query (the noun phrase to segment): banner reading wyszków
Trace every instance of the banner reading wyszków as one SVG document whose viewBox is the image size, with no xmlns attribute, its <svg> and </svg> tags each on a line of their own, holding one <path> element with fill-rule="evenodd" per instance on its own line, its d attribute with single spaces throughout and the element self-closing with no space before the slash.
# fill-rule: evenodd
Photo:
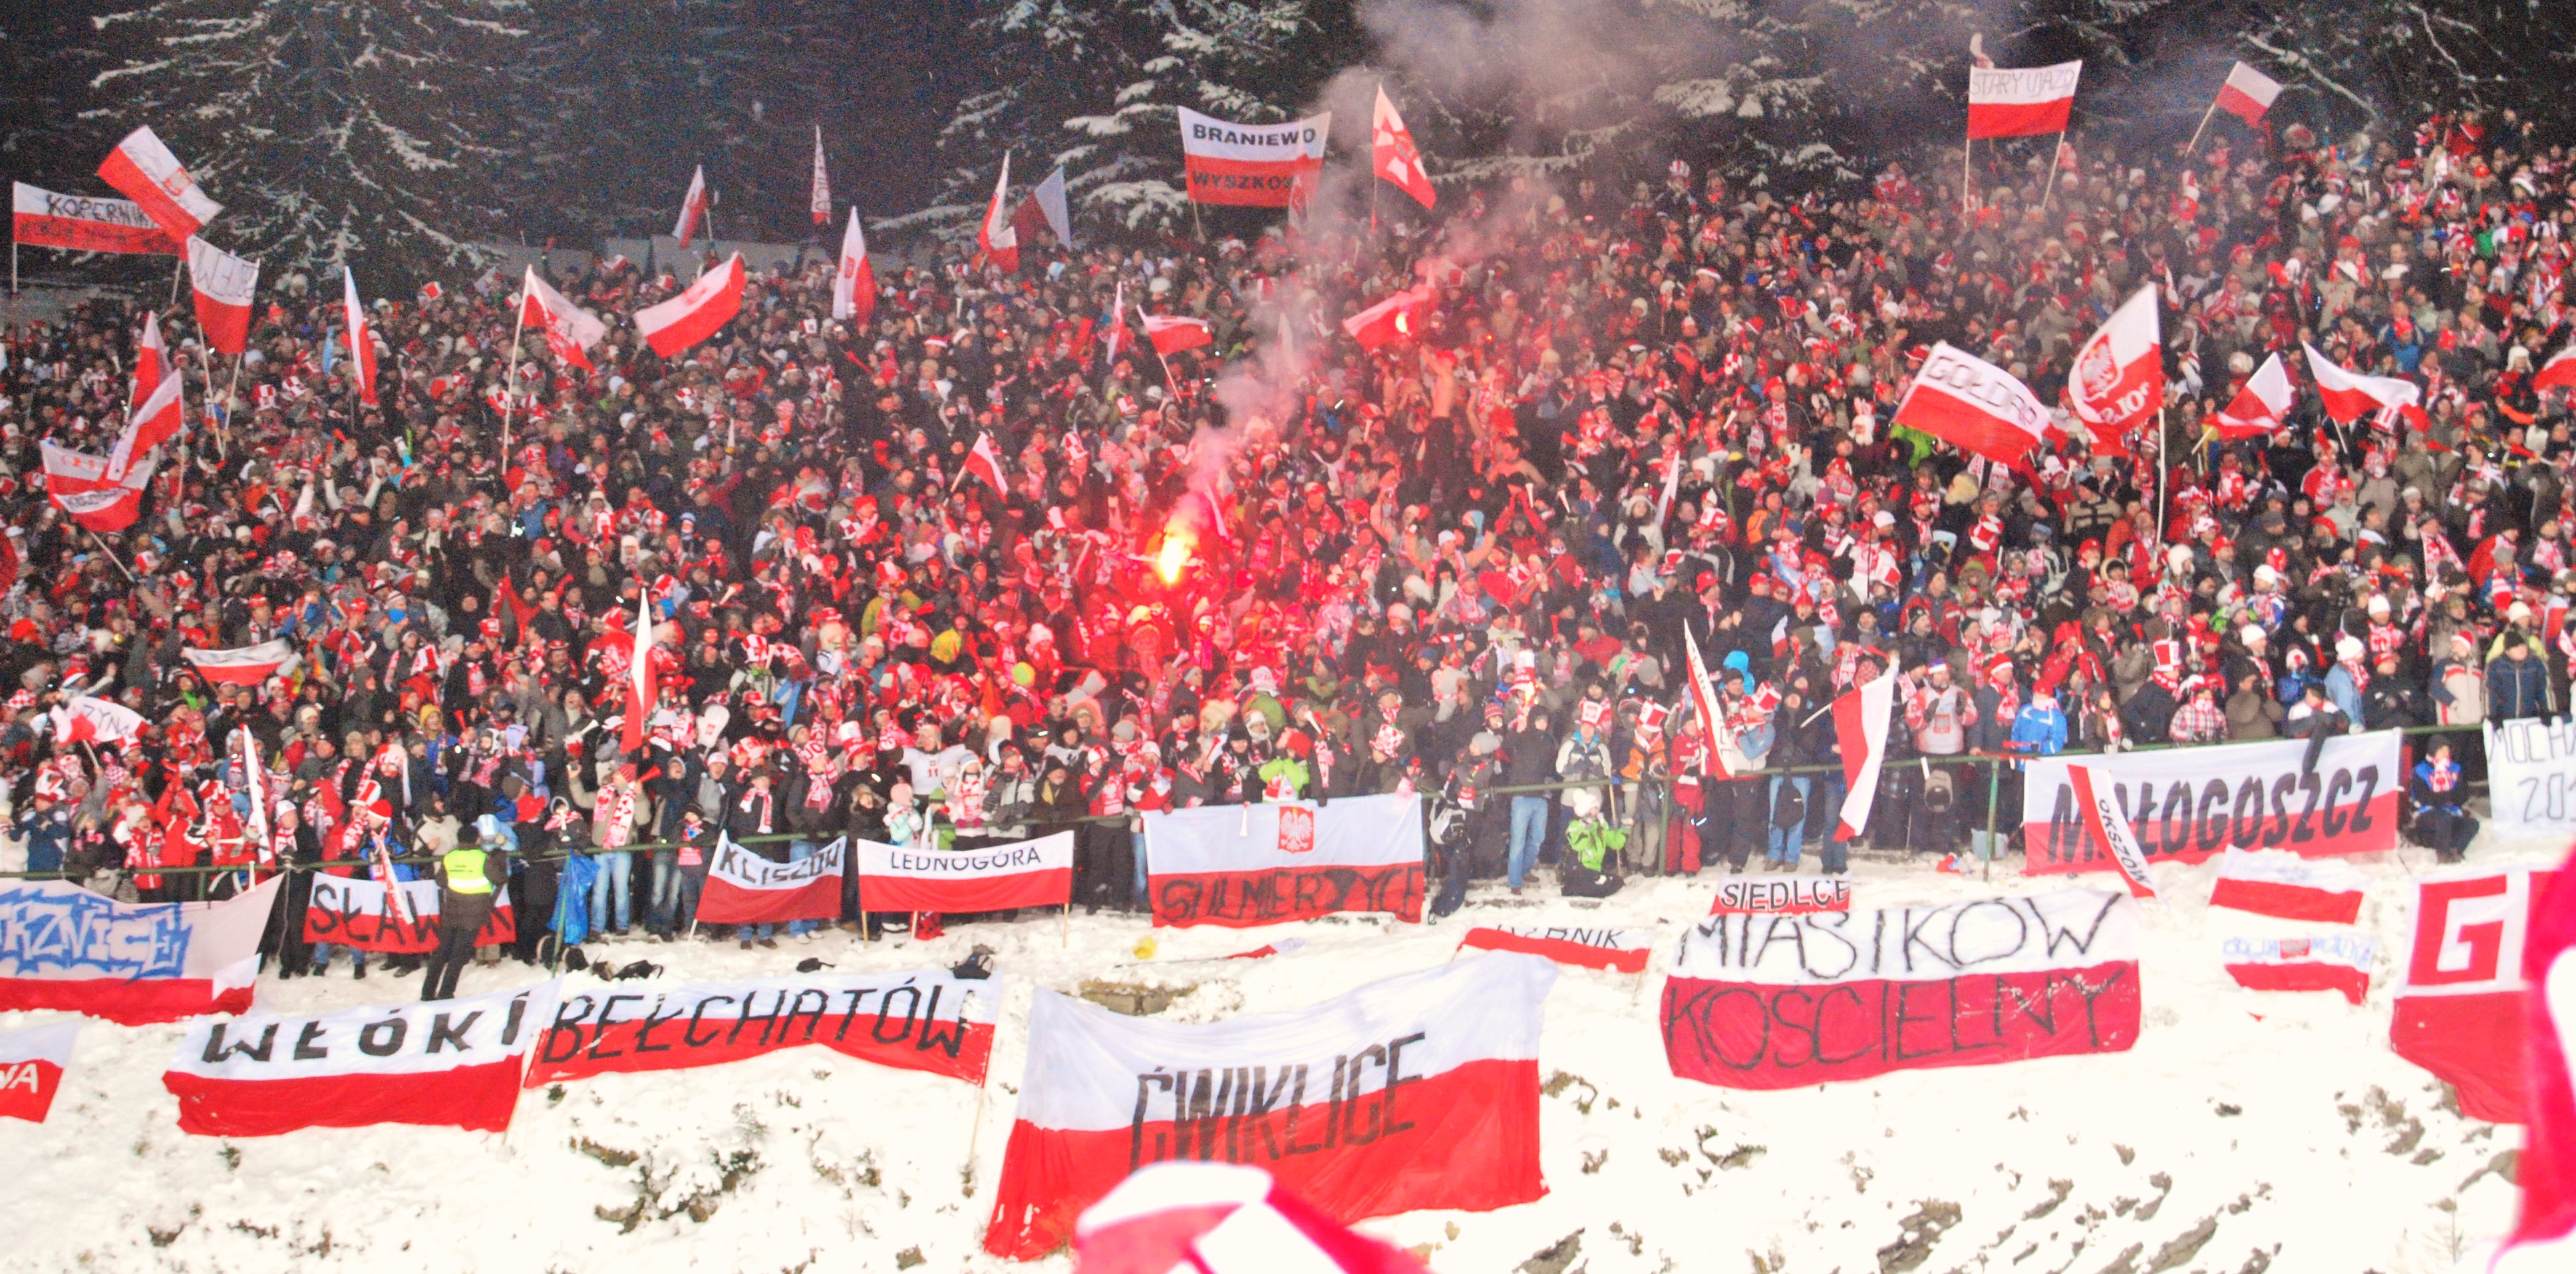
<svg viewBox="0 0 2576 1274">
<path fill-rule="evenodd" d="M 2117 869 L 2091 845 L 2068 775 L 2068 764 L 2079 761 L 2091 771 L 2097 793 L 2107 786 L 2149 862 L 2201 863 L 2229 848 L 2286 849 L 2307 857 L 2377 852 L 2395 848 L 2402 778 L 2397 731 L 2334 737 L 2325 743 L 2314 770 L 2305 768 L 2308 742 L 2295 740 L 2194 747 L 2071 758 L 2033 758 L 2027 762 L 2022 817 L 2027 870 L 2032 875 Z"/>
</svg>

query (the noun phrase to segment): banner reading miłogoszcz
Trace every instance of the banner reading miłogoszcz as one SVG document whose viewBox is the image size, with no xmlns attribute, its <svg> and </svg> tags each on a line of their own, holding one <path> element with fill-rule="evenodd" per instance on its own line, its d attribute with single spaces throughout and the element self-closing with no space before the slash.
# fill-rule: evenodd
<svg viewBox="0 0 2576 1274">
<path fill-rule="evenodd" d="M 2576 833 L 2576 718 L 2564 717 L 2555 720 L 2523 719 L 2483 723 L 2492 810 L 2489 830 L 2500 838 L 2563 837 Z"/>
<path fill-rule="evenodd" d="M 399 890 L 411 913 L 407 919 L 395 905 L 395 894 L 384 883 L 364 878 L 341 878 L 319 873 L 313 879 L 311 898 L 303 920 L 302 933 L 304 942 L 341 944 L 368 951 L 419 954 L 438 949 L 442 894 L 434 881 L 403 882 Z M 495 906 L 473 941 L 478 946 L 507 945 L 515 940 L 515 918 L 506 887 L 496 891 Z"/>
<path fill-rule="evenodd" d="M 1877 1076 L 1895 1070 L 2000 1063 L 2038 1057 L 2127 1050 L 2138 1036 L 2141 1004 L 2136 947 L 2139 908 L 2126 894 L 2072 888 L 2041 895 L 1844 913 L 1711 916 L 1684 935 L 1664 991 L 1662 1022 L 1673 1074 L 1731 1088 L 1776 1089 Z"/>
<path fill-rule="evenodd" d="M 854 844 L 861 905 L 871 912 L 967 913 L 1065 905 L 1071 898 L 1074 851 L 1074 833 L 1062 832 L 1038 838 L 972 850 L 929 850 L 905 848 L 858 839 Z"/>
<path fill-rule="evenodd" d="M 1197 1025 L 1126 1016 L 1050 991 L 1040 991 L 1031 1011 L 1027 1065 L 985 1246 L 996 1255 L 1032 1261 L 1066 1244 L 1079 1213 L 1140 1166 L 1177 1159 L 1245 1164 L 1266 1169 L 1280 1185 L 1341 1222 L 1426 1208 L 1486 1211 L 1540 1198 L 1537 1053 L 1544 1001 L 1557 973 L 1547 959 L 1492 952 L 1377 982 L 1306 1009 Z"/>
<path fill-rule="evenodd" d="M 1336 911 L 1392 912 L 1406 922 L 1420 922 L 1425 882 L 1423 834 L 1418 796 L 1377 795 L 1336 800 L 1321 806 L 1303 802 L 1201 807 L 1143 815 L 1154 924 L 1244 927 L 1306 919 Z"/>
<path fill-rule="evenodd" d="M 2420 877 L 2407 946 L 2399 966 L 2391 1026 L 2391 1050 L 2455 1087 L 2462 1112 L 2473 1118 L 2502 1124 L 2523 1121 L 2525 1009 L 2524 949 L 2533 910 L 2553 871 L 2524 865 L 2453 870 Z"/>
<path fill-rule="evenodd" d="M 538 1043 L 524 1086 L 607 1073 L 682 1069 L 724 1063 L 809 1044 L 882 1065 L 926 1071 L 981 1084 L 989 1064 L 996 1008 L 1004 986 L 1001 979 L 961 980 L 939 970 L 862 975 L 784 977 L 627 991 L 611 986 L 586 986 L 560 995 Z"/>
<path fill-rule="evenodd" d="M 1330 120 L 1329 112 L 1298 120 L 1267 124 L 1244 124 L 1213 118 L 1182 107 L 1176 108 L 1184 152 L 1187 196 L 1200 204 L 1286 208 L 1306 204 L 1320 175 Z"/>
<path fill-rule="evenodd" d="M 241 1013 L 251 1008 L 260 941 L 283 877 L 274 877 L 241 896 L 217 903 L 125 904 L 65 881 L 0 880 L 0 1010 L 56 1010 L 83 1013 L 131 1025 L 172 1021 L 209 1013 Z"/>
<path fill-rule="evenodd" d="M 2308 857 L 2388 851 L 2396 846 L 2401 773 L 2398 731 L 2329 738 L 2312 770 L 2304 767 L 2309 744 L 2302 740 L 2191 747 L 2073 758 L 2089 768 L 2098 792 L 2106 783 L 2150 862 L 2198 863 L 2231 848 L 2286 849 Z M 2027 762 L 2022 814 L 2027 870 L 2031 875 L 2116 870 L 2093 846 L 2080 814 L 2065 758 L 2034 758 Z"/>
</svg>

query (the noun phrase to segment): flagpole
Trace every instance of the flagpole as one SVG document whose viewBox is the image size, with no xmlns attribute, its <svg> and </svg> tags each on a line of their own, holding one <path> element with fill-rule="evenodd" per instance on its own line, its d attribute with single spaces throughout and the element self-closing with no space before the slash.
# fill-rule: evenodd
<svg viewBox="0 0 2576 1274">
<path fill-rule="evenodd" d="M 128 579 L 130 583 L 140 586 L 138 581 L 131 570 L 117 556 L 113 550 L 94 529 L 84 527 L 100 548 Z"/>
<path fill-rule="evenodd" d="M 2065 148 L 2065 132 L 2061 131 L 2052 152 L 2049 178 L 2043 200 L 2043 212 L 2047 211 L 2053 202 L 2053 193 L 2057 180 Z"/>
<path fill-rule="evenodd" d="M 2157 500 L 2157 544 L 2160 552 L 2165 542 L 2165 535 L 2168 499 L 2167 488 L 2169 482 L 2168 443 L 2165 408 L 2160 404 L 2158 415 L 2158 470 L 2156 482 Z"/>
<path fill-rule="evenodd" d="M 2214 96 L 2211 104 L 2205 111 L 2202 119 L 2196 127 L 2191 139 L 2186 148 L 2185 157 L 2189 157 L 2195 149 L 2207 125 L 2214 116 L 2217 100 Z"/>
<path fill-rule="evenodd" d="M 516 308 L 511 356 L 505 376 L 500 464 L 503 472 L 507 472 L 512 420 L 515 404 L 515 369 L 520 356 L 524 332 L 525 309 L 532 290 L 523 278 L 522 293 Z"/>
<path fill-rule="evenodd" d="M 1973 142 L 1973 135 L 1963 141 L 1963 166 L 1962 209 L 1963 217 L 1973 210 L 1973 176 L 1970 156 Z"/>
<path fill-rule="evenodd" d="M 169 306 L 175 306 L 180 282 L 185 263 L 184 253 L 174 261 L 174 269 L 169 302 Z"/>
</svg>

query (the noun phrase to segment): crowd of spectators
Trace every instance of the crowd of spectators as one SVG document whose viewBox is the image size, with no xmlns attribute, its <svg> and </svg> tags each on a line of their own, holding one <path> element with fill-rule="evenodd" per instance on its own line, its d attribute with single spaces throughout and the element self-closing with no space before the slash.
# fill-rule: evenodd
<svg viewBox="0 0 2576 1274">
<path fill-rule="evenodd" d="M 2476 721 L 2561 711 L 2575 657 L 2567 404 L 2532 379 L 2564 343 L 2575 172 L 2566 150 L 2508 116 L 2340 140 L 2220 129 L 2197 151 L 2072 152 L 2050 188 L 2047 149 L 1985 148 L 1971 197 L 1935 151 L 1860 188 L 1790 197 L 1673 167 L 1663 182 L 1447 190 L 1438 218 L 1328 234 L 1318 219 L 1239 238 L 1027 245 L 1009 274 L 948 248 L 880 264 L 872 316 L 834 321 L 829 263 L 755 275 L 736 321 L 674 361 L 644 351 L 620 317 L 685 285 L 698 263 L 598 262 L 554 279 L 613 328 L 580 370 L 529 334 L 510 385 L 513 279 L 376 304 L 380 401 L 356 402 L 338 346 L 338 290 L 293 273 L 264 287 L 249 357 L 208 359 L 185 309 L 160 313 L 193 418 L 131 529 L 94 537 L 47 502 L 38 441 L 104 454 L 122 420 L 141 309 L 102 301 L 8 329 L 0 395 L 0 508 L 22 567 L 6 598 L 4 773 L 28 866 L 166 898 L 224 893 L 283 863 L 408 874 L 373 855 L 440 854 L 463 834 L 507 860 L 526 958 L 548 932 L 684 934 L 718 833 L 782 860 L 839 836 L 955 846 L 1077 829 L 1079 902 L 1139 905 L 1138 814 L 1201 803 L 1425 793 L 1446 911 L 1475 878 L 1599 892 L 1634 874 L 1845 863 L 1832 698 L 1893 665 L 1902 721 L 1866 841 L 1878 849 L 1951 852 L 1984 813 L 1982 771 L 1932 760 L 2451 724 L 2473 779 Z M 2058 403 L 2075 346 L 2142 283 L 2159 286 L 2170 391 L 2162 437 L 2092 438 L 2072 420 L 2027 481 L 1889 424 L 1913 367 L 1937 340 L 1989 359 Z M 2304 378 L 2303 340 L 2353 370 L 2415 380 L 2430 424 L 2327 422 Z M 2301 379 L 2301 404 L 2275 435 L 2219 444 L 2204 427 L 2272 351 Z M 289 641 L 300 664 L 256 688 L 208 683 L 181 652 Z M 618 730 L 638 608 L 650 608 L 659 695 L 641 756 Z M 148 727 L 106 745 L 64 739 L 47 710 L 84 691 L 140 710 Z M 1714 766 L 1685 686 L 1684 633 L 1705 652 L 1732 743 Z M 1214 344 L 1162 360 L 1134 342 L 1136 309 L 1208 320 Z M 1417 283 L 1428 297 L 1396 338 L 1363 348 L 1339 320 Z M 2444 749 L 2417 772 L 2416 801 L 2460 817 L 2462 769 Z M 259 840 L 246 757 L 272 807 Z M 283 926 L 287 968 L 320 967 Z"/>
</svg>

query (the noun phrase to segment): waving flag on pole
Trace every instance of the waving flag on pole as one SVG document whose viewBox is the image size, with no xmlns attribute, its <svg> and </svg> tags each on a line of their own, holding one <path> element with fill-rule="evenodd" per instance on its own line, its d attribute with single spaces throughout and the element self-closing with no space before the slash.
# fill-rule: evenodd
<svg viewBox="0 0 2576 1274">
<path fill-rule="evenodd" d="M 650 715 L 658 700 L 652 656 L 656 637 L 651 605 L 650 588 L 640 590 L 639 605 L 629 666 L 625 710 L 621 736 L 622 750 L 631 758 L 640 757 Z"/>
<path fill-rule="evenodd" d="M 1103 364 L 1114 363 L 1133 341 L 1124 319 L 1123 280 L 1116 285 L 1110 314 L 1102 326 L 1104 351 Z"/>
<path fill-rule="evenodd" d="M 2048 429 L 2048 413 L 2031 391 L 2006 371 L 1943 342 L 1937 343 L 1898 405 L 1892 423 L 1919 430 L 1970 453 L 2017 468 L 2025 468 L 2027 455 L 2044 440 Z"/>
<path fill-rule="evenodd" d="M 137 458 L 148 454 L 181 431 L 185 425 L 183 394 L 184 379 L 178 375 L 159 376 L 156 388 L 132 409 L 126 426 L 115 443 L 102 476 L 109 483 L 126 483 Z"/>
<path fill-rule="evenodd" d="M 998 494 L 1006 494 L 1007 490 L 1002 474 L 1000 459 L 990 433 L 982 433 L 960 464 L 957 480 L 952 482 L 952 488 L 970 474 L 982 480 Z"/>
<path fill-rule="evenodd" d="M 703 275 L 680 294 L 636 313 L 633 320 L 650 347 L 667 360 L 713 335 L 738 313 L 747 279 L 739 252 L 718 268 Z"/>
<path fill-rule="evenodd" d="M 2349 428 L 2365 416 L 2372 416 L 2382 428 L 2394 429 L 2399 418 L 2426 429 L 2429 425 L 2420 408 L 2421 388 L 2402 378 L 2370 376 L 2347 371 L 2310 345 L 2303 345 L 2309 367 L 2329 416 L 2338 424 Z"/>
<path fill-rule="evenodd" d="M 362 400 L 371 406 L 378 402 L 375 355 L 368 322 L 355 285 L 353 272 L 344 264 L 344 313 L 348 346 L 353 366 L 352 374 L 355 378 Z"/>
<path fill-rule="evenodd" d="M 102 179 L 133 201 L 174 240 L 186 240 L 221 212 L 223 206 L 206 196 L 168 148 L 147 125 L 137 129 L 120 142 L 98 169 Z"/>
<path fill-rule="evenodd" d="M 2294 401 L 2293 388 L 2279 353 L 2275 351 L 2269 355 L 2233 400 L 2213 419 L 2212 427 L 2221 439 L 2235 440 L 2269 435 L 2281 427 Z"/>
<path fill-rule="evenodd" d="M 2482 1269 L 2489 1274 L 2538 1274 L 2576 1266 L 2576 859 L 2571 859 L 2545 886 L 2533 910 L 2521 955 L 2524 1009 L 2525 1138 L 2516 1178 L 2521 1194 L 2515 1226 L 2500 1250 L 2485 1264 L 2465 1263 L 2459 1269 Z M 2463 929 L 2459 946 L 2468 947 L 2476 930 Z"/>
<path fill-rule="evenodd" d="M 521 322 L 542 329 L 550 349 L 560 360 L 585 369 L 594 368 L 585 351 L 606 336 L 607 323 L 569 301 L 535 272 L 532 264 L 526 270 L 523 288 Z"/>
<path fill-rule="evenodd" d="M 1697 720 L 1705 738 L 1708 763 L 1717 778 L 1730 777 L 1730 771 L 1722 758 L 1733 749 L 1733 741 L 1725 726 L 1722 708 L 1693 635 L 1685 628 L 1685 639 L 1689 688 Z"/>
<path fill-rule="evenodd" d="M 1879 676 L 1834 699 L 1832 706 L 1834 727 L 1848 787 L 1832 839 L 1847 842 L 1862 835 L 1867 829 L 1888 748 L 1895 703 L 1895 668 L 1885 668 Z"/>
<path fill-rule="evenodd" d="M 185 244 L 196 314 L 210 346 L 223 353 L 237 357 L 245 353 L 259 265 L 232 255 L 198 237 L 190 237 Z"/>
<path fill-rule="evenodd" d="M 1213 339 L 1211 328 L 1205 320 L 1190 317 L 1147 314 L 1142 314 L 1142 325 L 1147 339 L 1159 355 L 1163 356 L 1211 344 Z"/>
<path fill-rule="evenodd" d="M 2545 390 L 2551 388 L 2576 388 L 2576 345 L 2572 345 L 2551 356 L 2538 371 L 2532 382 L 2535 390 Z"/>
<path fill-rule="evenodd" d="M 708 195 L 703 176 L 703 165 L 695 168 L 672 234 L 683 249 L 691 243 L 708 207 Z"/>
<path fill-rule="evenodd" d="M 1969 79 L 1967 136 L 1970 140 L 2043 135 L 2066 132 L 2082 66 L 2081 60 L 2042 67 L 2008 69 L 1972 66 Z"/>
<path fill-rule="evenodd" d="M 2122 304 L 2101 328 L 2078 349 L 2068 380 L 2068 391 L 2075 414 L 2101 438 L 2116 438 L 2162 407 L 2163 398 L 2163 368 L 2156 288 L 2151 282 Z"/>
<path fill-rule="evenodd" d="M 107 534 L 124 530 L 139 516 L 140 503 L 159 457 L 147 453 L 141 464 L 126 472 L 121 481 L 106 478 L 109 460 L 62 447 L 46 439 L 40 444 L 48 499 L 86 529 Z"/>
<path fill-rule="evenodd" d="M 2238 116 L 2249 124 L 2256 123 L 2278 96 L 2282 87 L 2280 83 L 2242 61 L 2237 61 L 2217 94 L 2216 107 Z"/>
<path fill-rule="evenodd" d="M 831 316 L 837 321 L 850 321 L 863 326 L 872 315 L 876 300 L 876 285 L 868 258 L 864 234 L 859 214 L 854 207 L 846 228 L 834 284 Z"/>
<path fill-rule="evenodd" d="M 831 209 L 831 199 L 822 134 L 818 123 L 814 130 L 813 166 L 810 195 L 810 210 L 814 224 L 819 226 L 828 223 Z"/>
<path fill-rule="evenodd" d="M 157 313 L 148 312 L 137 344 L 132 397 L 138 401 L 150 398 L 158 387 L 169 364 L 167 348 L 157 320 Z"/>
<path fill-rule="evenodd" d="M 1046 228 L 1062 246 L 1071 247 L 1072 241 L 1065 171 L 1059 164 L 1045 180 L 1037 185 L 1012 214 L 1013 239 L 1032 234 L 1039 228 Z"/>
<path fill-rule="evenodd" d="M 1015 272 L 1017 268 L 1017 234 L 1006 212 L 1006 203 L 1009 181 L 1009 157 L 1006 153 L 1001 165 L 996 187 L 978 233 L 977 247 L 988 261 L 1005 272 Z"/>
<path fill-rule="evenodd" d="M 1436 206 L 1436 192 L 1422 166 L 1418 150 L 1396 108 L 1381 85 L 1377 89 L 1372 128 L 1372 170 L 1376 176 L 1399 187 L 1428 210 Z"/>
</svg>

